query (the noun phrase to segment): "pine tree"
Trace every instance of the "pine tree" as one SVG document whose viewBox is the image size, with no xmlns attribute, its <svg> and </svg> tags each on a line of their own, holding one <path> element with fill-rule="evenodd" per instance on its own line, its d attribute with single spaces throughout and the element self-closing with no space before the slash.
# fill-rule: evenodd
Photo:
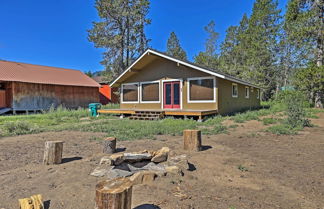
<svg viewBox="0 0 324 209">
<path fill-rule="evenodd" d="M 287 11 L 285 17 L 285 29 L 288 35 L 288 39 L 295 47 L 295 54 L 299 55 L 301 61 L 300 65 L 305 65 L 308 63 L 316 63 L 317 68 L 322 69 L 324 58 L 324 0 L 291 0 L 288 2 Z M 324 89 L 319 90 L 309 92 L 310 100 L 314 102 L 316 107 L 323 107 L 323 94 Z M 313 67 L 306 67 L 308 68 L 314 69 L 314 65 Z M 311 72 L 306 70 L 303 72 Z"/>
<path fill-rule="evenodd" d="M 227 30 L 225 39 L 221 45 L 220 68 L 225 72 L 231 75 L 241 78 L 246 79 L 250 78 L 244 74 L 248 71 L 247 62 L 247 56 L 246 52 L 247 44 L 247 38 L 248 18 L 246 14 L 244 14 L 240 22 L 239 26 L 230 26 Z"/>
<path fill-rule="evenodd" d="M 216 69 L 218 65 L 217 43 L 217 40 L 219 35 L 215 30 L 215 23 L 216 22 L 212 21 L 206 26 L 205 26 L 204 30 L 208 33 L 208 37 L 205 44 L 205 50 L 204 52 L 200 52 L 195 58 L 194 57 L 195 63 L 208 67 L 212 69 Z"/>
<path fill-rule="evenodd" d="M 247 52 L 248 56 L 247 61 L 247 65 L 249 68 L 248 76 L 252 82 L 256 83 L 267 88 L 267 90 L 264 94 L 265 98 L 270 98 L 274 92 L 277 87 L 276 78 L 277 75 L 276 72 L 278 69 L 276 65 L 278 57 L 276 56 L 276 52 L 278 49 L 278 40 L 280 32 L 281 26 L 280 18 L 281 20 L 280 12 L 281 12 L 278 8 L 278 2 L 274 0 L 257 0 L 254 4 L 252 14 L 249 20 L 249 23 L 247 31 L 247 47 L 248 45 Z"/>
<path fill-rule="evenodd" d="M 186 52 L 183 50 L 180 44 L 180 42 L 175 33 L 173 32 L 171 32 L 169 39 L 167 41 L 167 49 L 166 53 L 169 54 L 169 55 L 182 60 L 186 60 L 187 58 Z"/>
<path fill-rule="evenodd" d="M 144 30 L 145 25 L 150 24 L 150 20 L 146 18 L 149 8 L 149 0 L 96 0 L 95 6 L 101 20 L 98 22 L 93 22 L 93 28 L 87 32 L 89 41 L 94 42 L 96 48 L 104 48 L 103 59 L 102 63 L 108 71 L 112 70 L 115 75 L 120 74 L 134 59 L 140 53 L 144 51 L 148 42 L 145 35 Z"/>
</svg>

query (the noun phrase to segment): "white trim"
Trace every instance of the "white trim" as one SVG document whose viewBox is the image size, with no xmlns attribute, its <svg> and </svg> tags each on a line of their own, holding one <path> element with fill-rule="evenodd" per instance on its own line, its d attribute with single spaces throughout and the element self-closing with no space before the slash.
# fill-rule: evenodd
<svg viewBox="0 0 324 209">
<path fill-rule="evenodd" d="M 191 77 L 193 78 L 188 78 L 187 81 L 187 102 L 190 103 L 215 103 L 216 101 L 216 78 L 214 77 Z M 190 100 L 190 81 L 193 80 L 203 80 L 206 79 L 213 79 L 213 100 Z"/>
<path fill-rule="evenodd" d="M 246 86 L 245 85 L 245 98 L 248 99 L 249 99 L 250 95 L 250 87 Z M 247 88 L 249 90 L 246 91 Z M 246 95 L 246 93 L 247 93 L 247 94 Z"/>
<path fill-rule="evenodd" d="M 238 98 L 239 93 L 238 84 L 236 83 L 232 83 L 231 93 L 233 98 Z M 237 88 L 237 95 L 233 95 L 233 86 L 236 86 Z"/>
<path fill-rule="evenodd" d="M 161 89 L 160 86 L 160 80 L 156 80 L 158 81 L 150 81 L 140 82 L 140 103 L 159 103 L 161 102 L 160 89 Z M 143 100 L 142 95 L 142 84 L 150 84 L 152 83 L 158 83 L 159 85 L 159 93 L 158 91 L 159 95 L 159 100 L 157 101 L 143 101 L 142 98 Z"/>
<path fill-rule="evenodd" d="M 164 106 L 164 82 L 167 82 L 180 81 L 180 110 L 184 109 L 183 108 L 183 100 L 182 96 L 183 84 L 183 79 L 170 79 L 168 80 L 162 80 L 162 84 L 161 99 L 162 97 L 161 102 L 161 109 L 165 109 Z"/>
<path fill-rule="evenodd" d="M 131 83 L 123 83 L 121 86 L 121 99 L 120 97 L 121 103 L 128 104 L 132 104 L 137 103 L 135 104 L 139 103 L 139 92 L 140 88 L 138 87 L 140 87 L 139 82 L 135 82 Z M 134 85 L 134 84 L 138 85 L 137 91 L 138 89 L 138 94 L 137 101 L 123 101 L 123 86 L 126 85 Z"/>
<path fill-rule="evenodd" d="M 110 86 L 112 86 L 125 74 L 129 71 L 130 71 L 133 66 L 142 59 L 145 55 L 149 54 L 153 54 L 164 58 L 175 62 L 188 67 L 195 69 L 214 76 L 231 81 L 245 85 L 257 88 L 261 88 L 259 87 L 254 85 L 240 80 L 223 75 L 194 65 L 190 64 L 190 63 L 179 60 L 153 50 L 149 49 L 148 49 L 130 66 L 119 76 L 112 82 Z"/>
</svg>

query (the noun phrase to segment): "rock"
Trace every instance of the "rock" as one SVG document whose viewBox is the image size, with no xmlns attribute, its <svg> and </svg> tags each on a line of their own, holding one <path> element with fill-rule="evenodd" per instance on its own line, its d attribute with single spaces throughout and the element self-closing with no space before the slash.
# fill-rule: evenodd
<svg viewBox="0 0 324 209">
<path fill-rule="evenodd" d="M 95 170 L 91 172 L 90 175 L 93 176 L 98 177 L 102 177 L 106 175 L 107 173 L 107 168 L 104 168 L 98 167 L 94 169 Z"/>
<path fill-rule="evenodd" d="M 157 174 L 152 171 L 142 171 L 138 172 L 131 176 L 129 179 L 132 181 L 133 185 L 144 184 L 150 183 L 154 181 L 157 176 Z"/>
<path fill-rule="evenodd" d="M 189 170 L 189 166 L 187 158 L 187 155 L 183 154 L 185 155 L 174 156 L 176 157 L 170 157 L 168 160 L 168 165 L 171 166 L 177 166 L 183 170 Z"/>
<path fill-rule="evenodd" d="M 184 175 L 181 169 L 177 166 L 167 166 L 165 169 L 168 174 L 174 174 L 183 176 Z"/>
<path fill-rule="evenodd" d="M 164 147 L 159 150 L 153 153 L 153 156 L 151 160 L 153 162 L 158 163 L 162 162 L 167 161 L 169 152 L 170 152 L 170 149 L 168 147 Z"/>
<path fill-rule="evenodd" d="M 99 164 L 102 165 L 113 165 L 113 162 L 110 156 L 105 156 L 103 157 L 102 157 Z"/>
<path fill-rule="evenodd" d="M 151 154 L 147 152 L 148 153 L 124 153 L 124 161 L 131 162 L 138 162 L 146 160 L 150 160 L 152 157 L 152 155 Z"/>
<path fill-rule="evenodd" d="M 113 154 L 109 157 L 111 161 L 111 165 L 119 165 L 124 162 L 124 154 L 119 154 L 119 153 L 117 154 Z"/>
<path fill-rule="evenodd" d="M 110 169 L 107 173 L 107 177 L 108 179 L 112 179 L 120 177 L 127 177 L 132 175 L 133 174 L 132 172 L 120 169 Z"/>
</svg>

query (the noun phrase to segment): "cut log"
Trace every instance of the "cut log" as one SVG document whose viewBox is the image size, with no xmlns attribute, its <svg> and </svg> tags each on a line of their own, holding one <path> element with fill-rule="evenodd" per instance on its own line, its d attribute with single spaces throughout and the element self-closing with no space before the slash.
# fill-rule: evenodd
<svg viewBox="0 0 324 209">
<path fill-rule="evenodd" d="M 97 184 L 96 187 L 96 196 L 95 201 L 96 205 L 95 209 L 131 209 L 132 195 L 132 183 L 129 179 L 125 178 L 118 178 L 116 179 L 103 181 Z"/>
<path fill-rule="evenodd" d="M 184 143 L 184 148 L 185 150 L 196 151 L 200 151 L 201 149 L 201 131 L 199 130 L 185 130 L 183 131 Z"/>
<path fill-rule="evenodd" d="M 46 142 L 45 143 L 45 148 L 43 162 L 46 165 L 56 164 L 60 164 L 62 161 L 63 143 L 65 142 L 59 141 L 48 141 Z"/>
<path fill-rule="evenodd" d="M 103 153 L 110 154 L 111 154 L 115 153 L 116 149 L 116 138 L 114 137 L 109 137 L 105 139 L 104 138 L 103 145 Z"/>
<path fill-rule="evenodd" d="M 29 198 L 19 199 L 19 201 L 20 209 L 44 209 L 43 200 L 42 202 L 42 197 L 39 193 L 38 195 L 34 195 Z"/>
</svg>

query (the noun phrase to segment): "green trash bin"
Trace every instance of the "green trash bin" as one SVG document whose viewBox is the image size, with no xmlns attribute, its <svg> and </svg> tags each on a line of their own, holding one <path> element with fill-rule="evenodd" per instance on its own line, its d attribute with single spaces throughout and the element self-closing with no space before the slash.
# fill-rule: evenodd
<svg viewBox="0 0 324 209">
<path fill-rule="evenodd" d="M 89 106 L 90 115 L 94 117 L 98 117 L 99 116 L 98 111 L 100 108 L 101 110 L 101 104 L 99 103 L 90 103 Z"/>
</svg>

